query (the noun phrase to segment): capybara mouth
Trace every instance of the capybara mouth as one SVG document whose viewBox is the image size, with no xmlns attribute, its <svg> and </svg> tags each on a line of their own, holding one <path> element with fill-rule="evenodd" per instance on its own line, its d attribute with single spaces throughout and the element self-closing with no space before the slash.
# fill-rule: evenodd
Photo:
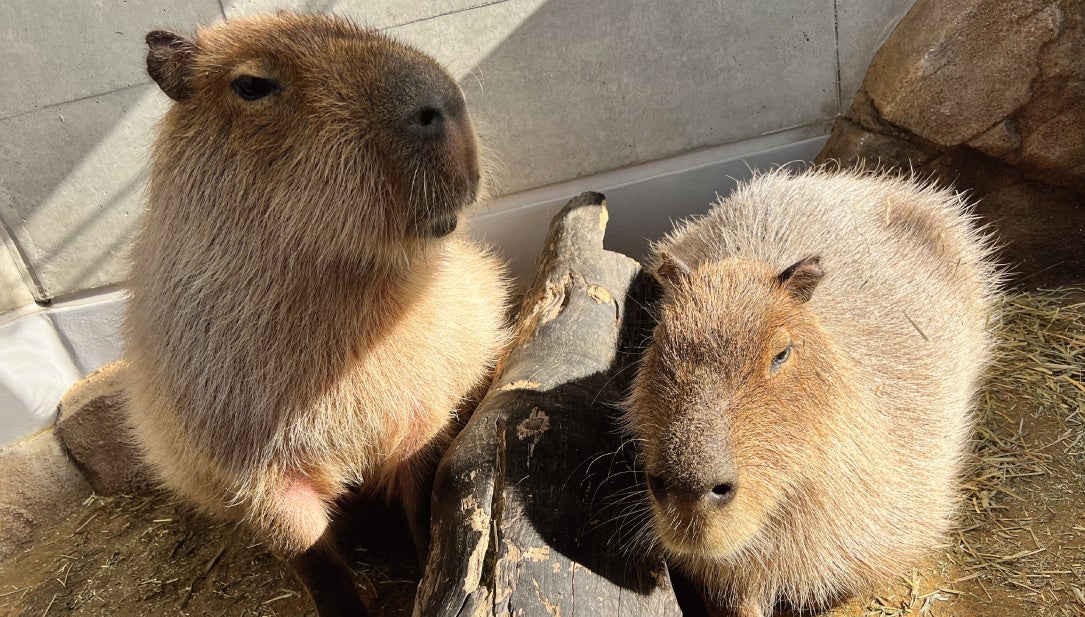
<svg viewBox="0 0 1085 617">
<path fill-rule="evenodd" d="M 458 215 L 453 214 L 451 215 L 445 215 L 436 217 L 428 222 L 423 229 L 423 235 L 434 238 L 440 238 L 450 234 L 458 227 Z"/>
<path fill-rule="evenodd" d="M 416 233 L 425 238 L 441 238 L 453 232 L 458 226 L 459 216 L 462 211 L 474 203 L 478 189 L 478 181 L 470 181 L 442 203 L 432 205 L 425 209 L 427 213 L 419 218 L 416 223 Z"/>
<path fill-rule="evenodd" d="M 704 549 L 704 539 L 703 526 L 695 522 L 676 518 L 672 520 L 665 520 L 657 517 L 656 526 L 658 535 L 664 546 L 669 552 L 679 555 L 700 554 Z"/>
<path fill-rule="evenodd" d="M 665 511 L 656 510 L 654 518 L 654 526 L 664 548 L 673 555 L 681 555 L 712 559 L 720 559 L 728 557 L 745 545 L 756 532 L 756 527 L 742 517 L 722 517 L 693 512 Z"/>
</svg>

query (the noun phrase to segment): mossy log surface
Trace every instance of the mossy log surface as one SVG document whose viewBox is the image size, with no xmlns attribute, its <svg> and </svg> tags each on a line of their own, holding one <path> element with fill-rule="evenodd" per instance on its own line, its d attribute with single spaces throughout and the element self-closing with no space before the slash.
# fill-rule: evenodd
<svg viewBox="0 0 1085 617">
<path fill-rule="evenodd" d="M 513 346 L 490 390 L 443 459 L 437 476 L 433 506 L 432 549 L 418 593 L 415 617 L 492 616 L 554 617 L 558 616 L 655 617 L 681 616 L 663 560 L 633 546 L 638 520 L 630 514 L 641 497 L 636 487 L 631 448 L 619 436 L 615 404 L 625 393 L 638 349 L 642 346 L 650 323 L 644 309 L 658 290 L 633 259 L 602 249 L 608 211 L 602 194 L 585 193 L 574 199 L 555 217 L 535 270 L 535 281 L 522 303 Z"/>
</svg>

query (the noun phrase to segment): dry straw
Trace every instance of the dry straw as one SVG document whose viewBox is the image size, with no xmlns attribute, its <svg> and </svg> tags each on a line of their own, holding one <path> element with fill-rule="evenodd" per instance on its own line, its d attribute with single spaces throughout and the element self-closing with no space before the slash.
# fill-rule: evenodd
<svg viewBox="0 0 1085 617">
<path fill-rule="evenodd" d="M 909 574 L 881 594 L 835 611 L 831 614 L 888 617 L 955 615 L 961 617 L 987 615 L 1085 617 L 1085 290 L 1065 289 L 1007 295 L 1003 302 L 996 357 L 979 400 L 974 456 L 964 483 L 967 498 L 960 529 L 937 560 Z"/>
</svg>

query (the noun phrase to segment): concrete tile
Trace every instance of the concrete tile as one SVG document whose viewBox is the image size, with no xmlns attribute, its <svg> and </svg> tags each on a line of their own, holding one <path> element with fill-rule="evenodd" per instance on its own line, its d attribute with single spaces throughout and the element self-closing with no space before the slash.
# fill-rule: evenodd
<svg viewBox="0 0 1085 617">
<path fill-rule="evenodd" d="M 153 124 L 164 111 L 167 98 L 152 84 L 66 104 L 0 121 L 0 133 L 6 137 L 0 143 L 0 214 L 25 254 L 49 298 L 119 282 L 125 274 L 124 253 L 140 212 L 146 160 Z"/>
<path fill-rule="evenodd" d="M 47 317 L 41 314 L 32 314 L 0 325 L 0 428 L 0 446 L 10 443 L 50 425 L 55 419 L 56 407 L 62 395 L 80 377 Z"/>
<path fill-rule="evenodd" d="M 839 43 L 841 114 L 846 111 L 860 86 L 874 54 L 901 19 L 913 5 L 914 0 L 836 0 Z"/>
<path fill-rule="evenodd" d="M 125 307 L 125 293 L 115 292 L 102 297 L 98 297 L 91 301 L 56 307 L 49 310 L 47 314 L 58 335 L 68 352 L 81 377 L 87 375 L 120 358 L 122 349 L 121 330 Z"/>
<path fill-rule="evenodd" d="M 32 303 L 33 298 L 23 279 L 22 274 L 8 248 L 0 241 L 0 315 L 10 310 Z"/>
<path fill-rule="evenodd" d="M 218 0 L 187 0 L 183 2 L 130 2 L 123 0 L 100 0 L 93 2 L 73 2 L 69 0 L 6 0 L 0 4 L 0 98 L 0 118 L 46 106 L 104 93 L 149 81 L 145 71 L 145 33 L 156 28 L 173 28 L 191 32 L 196 24 L 210 23 L 222 18 Z"/>
<path fill-rule="evenodd" d="M 506 171 L 498 184 L 500 193 L 508 193 L 808 123 L 836 115 L 838 110 L 834 14 L 832 0 L 803 3 L 721 3 L 704 0 L 689 0 L 680 6 L 649 0 L 601 0 L 593 3 L 574 0 L 510 0 L 502 3 L 394 28 L 389 31 L 444 59 L 485 57 L 474 67 L 451 65 L 467 95 L 483 140 Z"/>
<path fill-rule="evenodd" d="M 386 28 L 500 2 L 505 0 L 411 0 L 406 2 L 402 0 L 222 0 L 227 17 L 232 17 L 284 10 L 307 12 L 332 13 L 346 16 L 370 28 Z"/>
</svg>

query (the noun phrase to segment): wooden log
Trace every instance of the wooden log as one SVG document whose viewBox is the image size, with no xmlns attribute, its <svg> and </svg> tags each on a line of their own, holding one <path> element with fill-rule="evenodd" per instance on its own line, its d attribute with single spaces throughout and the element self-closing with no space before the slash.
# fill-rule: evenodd
<svg viewBox="0 0 1085 617">
<path fill-rule="evenodd" d="M 601 248 L 608 214 L 602 194 L 586 192 L 570 202 L 554 219 L 518 319 L 515 343 L 486 397 L 440 463 L 434 493 L 431 553 L 418 592 L 415 617 L 547 616 L 680 617 L 665 562 L 633 544 L 646 516 L 642 493 L 635 487 L 632 452 L 619 435 L 614 404 L 624 395 L 637 349 L 644 343 L 648 319 L 644 309 L 658 289 L 633 260 Z"/>
</svg>

